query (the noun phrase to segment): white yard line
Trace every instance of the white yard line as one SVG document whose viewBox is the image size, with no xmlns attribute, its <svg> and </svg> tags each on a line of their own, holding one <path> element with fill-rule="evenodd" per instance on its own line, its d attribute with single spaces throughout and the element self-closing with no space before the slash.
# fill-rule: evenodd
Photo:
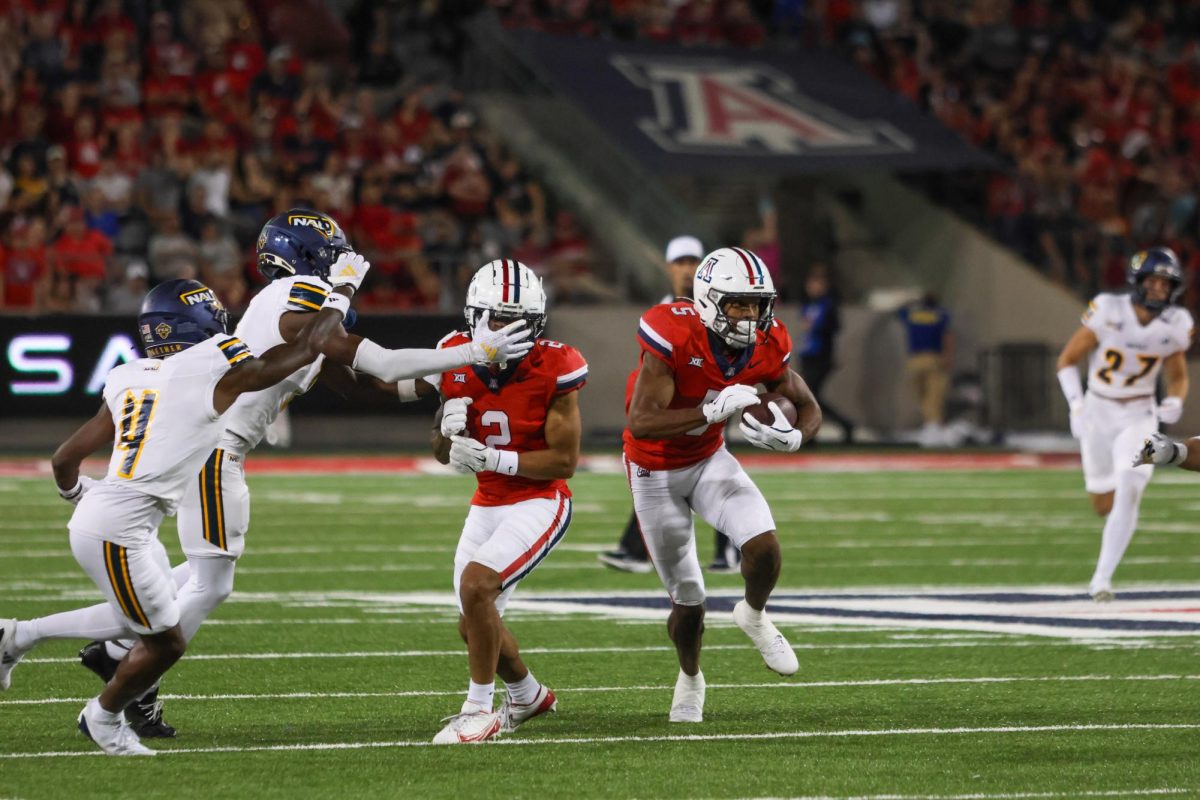
<svg viewBox="0 0 1200 800">
<path fill-rule="evenodd" d="M 1199 790 L 1186 788 L 1154 788 L 1152 789 L 1134 789 L 1087 791 L 1075 790 L 1068 792 L 973 793 L 946 795 L 911 795 L 889 794 L 845 796 L 829 796 L 825 795 L 784 798 L 765 797 L 759 798 L 742 798 L 738 800 L 1050 800 L 1055 798 L 1159 796 L 1193 794 Z"/>
<path fill-rule="evenodd" d="M 1159 724 L 1154 723 L 1106 724 L 1083 723 L 1071 725 L 883 729 L 859 729 L 824 731 L 786 731 L 746 734 L 643 735 L 595 737 L 553 737 L 522 739 L 497 738 L 492 744 L 496 746 L 530 746 L 612 744 L 655 742 L 709 742 L 901 736 L 923 736 L 1013 734 L 1056 732 L 1108 732 L 1156 730 L 1165 731 L 1191 731 L 1200 729 L 1200 723 Z M 157 751 L 161 755 L 262 752 L 294 752 L 426 747 L 435 746 L 428 740 L 416 740 L 292 744 L 288 745 L 228 746 L 205 748 L 164 748 Z M 49 758 L 67 758 L 105 755 L 99 750 L 61 751 L 0 753 L 0 759 Z"/>
<path fill-rule="evenodd" d="M 709 683 L 708 689 L 772 689 L 859 688 L 899 686 L 1006 684 L 1023 683 L 1138 682 L 1184 681 L 1200 681 L 1200 675 L 1182 675 L 1167 674 L 1119 676 L 1099 675 L 1058 676 L 882 679 L 864 680 L 754 683 Z M 281 693 L 191 694 L 162 694 L 161 699 L 172 701 L 198 701 L 393 698 L 459 696 L 462 689 L 450 690 L 419 690 L 380 692 L 303 692 Z M 578 693 L 611 693 L 631 691 L 671 691 L 674 685 L 655 685 L 577 687 L 557 688 L 556 693 L 563 696 Z M 53 697 L 30 699 L 0 700 L 0 706 L 19 706 L 86 703 L 90 697 Z"/>
</svg>

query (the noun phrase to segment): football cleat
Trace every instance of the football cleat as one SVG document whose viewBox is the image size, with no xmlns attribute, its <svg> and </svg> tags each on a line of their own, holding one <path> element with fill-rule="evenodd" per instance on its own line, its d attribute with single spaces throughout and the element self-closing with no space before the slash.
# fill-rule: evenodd
<svg viewBox="0 0 1200 800">
<path fill-rule="evenodd" d="M 1115 598 L 1115 594 L 1110 584 L 1090 588 L 1089 593 L 1093 601 L 1100 604 L 1112 602 Z"/>
<path fill-rule="evenodd" d="M 519 704 L 512 701 L 510 696 L 506 696 L 499 712 L 501 720 L 501 732 L 506 733 L 514 732 L 522 723 L 545 713 L 556 712 L 557 701 L 553 691 L 543 685 L 539 689 L 538 694 L 534 701 L 528 704 Z"/>
<path fill-rule="evenodd" d="M 106 722 L 96 719 L 94 715 L 94 706 L 98 706 L 98 699 L 92 699 L 79 714 L 78 725 L 80 731 L 108 755 L 121 756 L 155 756 L 156 752 L 144 746 L 122 716 L 117 714 L 114 722 Z"/>
<path fill-rule="evenodd" d="M 639 559 L 622 550 L 601 552 L 597 557 L 600 562 L 611 568 L 621 571 L 640 574 L 650 573 L 654 567 L 648 559 Z"/>
<path fill-rule="evenodd" d="M 733 616 L 736 623 L 757 647 L 767 667 L 780 675 L 789 676 L 795 673 L 799 668 L 798 660 L 791 646 L 780 632 L 767 618 L 763 611 L 758 622 L 754 621 L 750 618 L 752 610 L 744 599 L 735 604 Z"/>
<path fill-rule="evenodd" d="M 14 644 L 17 620 L 13 619 L 0 621 L 0 691 L 6 691 L 11 686 L 11 673 L 24 654 L 16 651 Z"/>
<path fill-rule="evenodd" d="M 163 720 L 163 702 L 158 699 L 158 688 L 157 687 L 125 708 L 124 714 L 127 722 L 139 738 L 176 738 L 177 730 Z"/>
<path fill-rule="evenodd" d="M 675 723 L 699 723 L 703 721 L 703 710 L 705 699 L 706 684 L 702 672 L 698 672 L 696 678 L 692 679 L 681 670 L 675 688 L 672 706 L 669 716 L 669 721 Z"/>
<path fill-rule="evenodd" d="M 477 744 L 496 737 L 501 733 L 502 724 L 500 713 L 480 708 L 476 711 L 466 711 L 443 719 L 447 724 L 432 740 L 434 744 Z"/>
<path fill-rule="evenodd" d="M 120 662 L 109 655 L 106 648 L 106 643 L 102 641 L 92 641 L 79 651 L 79 657 L 82 665 L 97 675 L 107 684 L 113 677 Z"/>
</svg>

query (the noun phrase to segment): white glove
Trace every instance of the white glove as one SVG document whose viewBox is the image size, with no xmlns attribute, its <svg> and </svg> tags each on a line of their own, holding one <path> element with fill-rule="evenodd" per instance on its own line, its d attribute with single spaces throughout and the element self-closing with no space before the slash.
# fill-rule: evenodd
<svg viewBox="0 0 1200 800">
<path fill-rule="evenodd" d="M 1177 396 L 1167 396 L 1159 405 L 1157 409 L 1159 419 L 1161 423 L 1169 425 L 1177 423 L 1181 418 L 1183 411 L 1183 399 Z"/>
<path fill-rule="evenodd" d="M 499 463 L 499 451 L 486 446 L 472 438 L 456 435 L 450 437 L 452 442 L 449 455 L 451 466 L 457 471 L 464 474 L 485 471 L 495 471 Z"/>
<path fill-rule="evenodd" d="M 496 331 L 492 331 L 489 326 L 490 310 L 484 310 L 472 332 L 471 348 L 473 363 L 482 365 L 493 364 L 503 365 L 510 361 L 515 361 L 527 354 L 533 346 L 525 320 L 518 320 Z"/>
<path fill-rule="evenodd" d="M 743 414 L 739 428 L 752 444 L 763 449 L 785 452 L 794 452 L 799 449 L 803 441 L 803 433 L 790 424 L 776 403 L 772 402 L 767 405 L 774 417 L 772 424 L 767 426 L 748 414 Z"/>
<path fill-rule="evenodd" d="M 370 268 L 370 265 L 362 255 L 352 252 L 344 252 L 339 255 L 330 269 L 329 282 L 333 287 L 344 286 L 349 286 L 357 292 Z"/>
<path fill-rule="evenodd" d="M 1152 464 L 1157 466 L 1181 464 L 1187 457 L 1188 451 L 1186 444 L 1174 441 L 1168 437 L 1156 432 L 1146 439 L 1142 448 L 1133 461 L 1133 466 Z"/>
<path fill-rule="evenodd" d="M 69 490 L 57 489 L 61 497 L 73 505 L 77 505 L 82 496 L 93 486 L 98 482 L 92 478 L 84 475 L 80 475 L 75 486 Z"/>
<path fill-rule="evenodd" d="M 725 421 L 744 409 L 759 402 L 757 394 L 752 386 L 736 384 L 724 389 L 711 401 L 703 405 L 701 409 L 708 424 L 714 424 Z"/>
<path fill-rule="evenodd" d="M 1070 429 L 1072 437 L 1078 440 L 1082 439 L 1086 430 L 1085 404 L 1081 401 L 1071 405 L 1069 417 Z"/>
<path fill-rule="evenodd" d="M 468 397 L 450 399 L 444 402 L 440 429 L 443 437 L 449 438 L 461 433 L 466 429 L 467 421 L 467 407 L 471 404 L 473 399 Z"/>
</svg>

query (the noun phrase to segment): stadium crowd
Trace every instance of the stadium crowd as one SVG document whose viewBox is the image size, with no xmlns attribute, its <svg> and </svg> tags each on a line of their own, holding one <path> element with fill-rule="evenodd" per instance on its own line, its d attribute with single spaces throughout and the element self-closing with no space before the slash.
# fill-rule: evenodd
<svg viewBox="0 0 1200 800">
<path fill-rule="evenodd" d="M 235 309 L 243 306 L 258 278 L 252 256 L 258 229 L 271 214 L 300 204 L 321 207 L 341 220 L 352 241 L 374 264 L 371 284 L 361 303 L 368 309 L 439 308 L 458 295 L 474 267 L 502 254 L 514 255 L 544 274 L 558 302 L 589 299 L 592 247 L 572 214 L 554 207 L 539 185 L 479 121 L 453 85 L 453 70 L 421 67 L 410 73 L 395 37 L 399 23 L 408 34 L 431 22 L 411 6 L 363 2 L 345 21 L 326 14 L 320 40 L 302 49 L 278 42 L 296 40 L 272 29 L 271 3 L 188 0 L 151 13 L 145 4 L 108 0 L 29 0 L 3 4 L 0 27 L 0 309 L 42 312 L 129 312 L 149 286 L 172 277 L 199 277 Z"/>
<path fill-rule="evenodd" d="M 970 178 L 980 220 L 996 238 L 1045 269 L 1053 279 L 1088 294 L 1123 285 L 1128 256 L 1137 249 L 1165 242 L 1176 249 L 1189 269 L 1188 306 L 1200 305 L 1200 219 L 1197 214 L 1200 182 L 1200 2 L 1119 2 L 1115 0 L 995 0 L 989 3 L 952 0 L 648 0 L 644 2 L 489 0 L 508 25 L 563 33 L 715 45 L 833 47 L 896 92 L 907 97 L 973 143 L 1004 158 L 1008 169 Z"/>
</svg>

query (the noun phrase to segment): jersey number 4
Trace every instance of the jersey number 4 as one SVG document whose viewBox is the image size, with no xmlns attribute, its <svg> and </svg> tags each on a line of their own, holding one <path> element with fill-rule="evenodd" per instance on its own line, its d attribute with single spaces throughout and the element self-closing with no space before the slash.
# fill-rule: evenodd
<svg viewBox="0 0 1200 800">
<path fill-rule="evenodd" d="M 1119 371 L 1124 363 L 1125 357 L 1121 351 L 1114 349 L 1108 349 L 1103 353 L 1108 365 L 1097 371 L 1097 377 L 1108 385 L 1112 383 L 1113 373 Z M 1128 387 L 1149 374 L 1158 362 L 1159 358 L 1154 356 L 1138 355 L 1137 357 L 1142 366 L 1141 370 L 1134 375 L 1125 377 L 1124 386 Z"/>
<path fill-rule="evenodd" d="M 140 456 L 145 438 L 148 434 L 158 396 L 158 390 L 144 390 L 138 398 L 132 391 L 127 391 L 124 396 L 119 436 L 115 445 L 126 454 L 116 475 L 121 478 L 132 479 Z"/>
</svg>

